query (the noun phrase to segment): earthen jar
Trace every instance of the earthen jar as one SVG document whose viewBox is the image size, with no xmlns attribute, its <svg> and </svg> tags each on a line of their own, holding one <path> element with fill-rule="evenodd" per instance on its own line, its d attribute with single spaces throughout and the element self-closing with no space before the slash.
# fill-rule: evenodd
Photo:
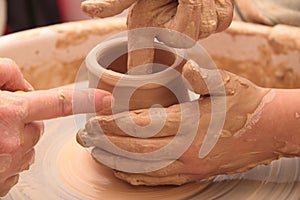
<svg viewBox="0 0 300 200">
<path fill-rule="evenodd" d="M 155 49 L 154 63 L 152 69 L 152 73 L 144 75 L 135 75 L 127 74 L 127 37 L 120 37 L 101 43 L 91 50 L 86 59 L 85 63 L 88 70 L 89 80 L 89 87 L 101 89 L 111 92 L 114 97 L 114 111 L 118 112 L 137 109 L 148 108 L 156 104 L 166 107 L 176 103 L 188 101 L 189 99 L 188 91 L 181 78 L 181 72 L 183 65 L 185 62 L 182 55 L 182 51 L 169 48 L 159 43 L 155 43 L 154 47 Z"/>
</svg>

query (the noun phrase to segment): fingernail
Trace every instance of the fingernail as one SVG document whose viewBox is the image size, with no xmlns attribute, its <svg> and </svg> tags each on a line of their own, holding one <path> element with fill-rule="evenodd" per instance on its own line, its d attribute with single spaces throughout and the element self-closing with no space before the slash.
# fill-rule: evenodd
<svg viewBox="0 0 300 200">
<path fill-rule="evenodd" d="M 26 80 L 24 78 L 24 81 L 28 91 L 34 91 L 34 89 L 32 85 Z"/>
</svg>

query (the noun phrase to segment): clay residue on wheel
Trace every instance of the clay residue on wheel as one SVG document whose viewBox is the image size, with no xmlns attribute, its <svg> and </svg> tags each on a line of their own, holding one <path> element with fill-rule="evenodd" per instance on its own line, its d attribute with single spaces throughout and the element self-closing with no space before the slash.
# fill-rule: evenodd
<svg viewBox="0 0 300 200">
<path fill-rule="evenodd" d="M 46 65 L 44 64 L 32 66 L 28 66 L 23 68 L 21 68 L 22 74 L 23 73 L 25 78 L 32 84 L 35 89 L 48 89 L 65 85 L 73 83 L 75 80 L 77 72 L 84 60 L 84 58 L 79 58 L 79 59 L 68 62 L 61 62 L 57 61 L 56 63 L 54 60 L 53 64 L 49 64 L 49 63 Z M 48 72 L 52 72 L 50 77 Z"/>
<path fill-rule="evenodd" d="M 92 36 L 106 36 L 109 34 L 117 33 L 126 30 L 126 25 L 124 17 L 119 19 L 109 20 L 104 19 L 102 20 L 89 20 L 90 24 L 85 21 L 83 21 L 81 25 L 79 22 L 74 23 L 74 27 L 73 25 L 72 27 L 70 22 L 69 26 L 53 26 L 52 29 L 57 32 L 62 34 L 63 36 L 57 40 L 56 44 L 56 48 L 61 49 L 63 49 L 83 43 L 87 40 Z"/>
<path fill-rule="evenodd" d="M 275 54 L 281 54 L 285 53 L 286 54 L 292 51 L 299 50 L 300 48 L 300 37 L 299 39 L 300 32 L 300 28 L 298 27 L 294 27 L 286 25 L 276 25 L 272 30 L 268 38 L 270 42 L 269 43 L 273 50 Z"/>
<path fill-rule="evenodd" d="M 132 186 L 114 177 L 113 171 L 95 161 L 88 152 L 88 151 L 77 144 L 74 138 L 72 138 L 62 148 L 58 156 L 57 163 L 58 172 L 67 185 L 83 197 L 85 198 L 102 200 L 111 199 L 138 200 L 143 199 L 150 200 L 155 196 L 163 200 L 183 199 L 196 193 L 207 186 L 210 182 L 200 183 L 193 183 L 178 187 L 171 186 L 149 187 L 145 187 L 141 186 L 137 187 Z"/>
<path fill-rule="evenodd" d="M 254 83 L 262 87 L 275 88 L 300 88 L 300 75 L 291 68 L 287 68 L 284 63 L 275 65 L 275 63 L 273 63 L 271 57 L 270 60 L 267 56 L 264 56 L 265 60 L 269 59 L 266 66 L 263 66 L 263 64 L 257 61 L 251 60 L 243 60 L 243 61 L 232 58 L 226 58 L 228 57 L 214 55 L 213 58 L 217 66 L 222 69 L 226 70 L 239 75 L 250 80 Z"/>
</svg>

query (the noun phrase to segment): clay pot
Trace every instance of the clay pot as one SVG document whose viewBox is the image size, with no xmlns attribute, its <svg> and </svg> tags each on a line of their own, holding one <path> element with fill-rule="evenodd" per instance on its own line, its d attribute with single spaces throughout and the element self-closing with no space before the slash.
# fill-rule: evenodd
<svg viewBox="0 0 300 200">
<path fill-rule="evenodd" d="M 182 52 L 167 47 L 161 44 L 157 43 L 154 45 L 155 51 L 155 58 L 151 74 L 141 75 L 132 75 L 126 74 L 127 70 L 127 37 L 123 37 L 100 43 L 88 55 L 85 63 L 89 73 L 89 87 L 102 89 L 111 92 L 115 98 L 114 108 L 117 112 L 144 108 L 148 108 L 156 104 L 166 107 L 181 102 L 189 101 L 188 91 L 183 82 L 181 76 L 181 71 L 185 61 L 182 56 Z"/>
</svg>

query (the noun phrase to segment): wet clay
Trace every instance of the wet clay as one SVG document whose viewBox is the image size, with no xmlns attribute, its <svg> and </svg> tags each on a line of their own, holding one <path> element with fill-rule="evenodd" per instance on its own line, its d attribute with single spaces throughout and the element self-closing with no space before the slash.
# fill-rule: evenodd
<svg viewBox="0 0 300 200">
<path fill-rule="evenodd" d="M 73 137 L 72 140 L 68 141 L 60 152 L 57 161 L 57 165 L 61 176 L 70 188 L 76 192 L 81 196 L 85 198 L 92 199 L 106 200 L 107 199 L 126 199 L 130 200 L 151 199 L 155 198 L 164 199 L 182 199 L 194 194 L 209 184 L 207 183 L 195 183 L 189 184 L 179 187 L 170 186 L 156 187 L 141 187 L 132 186 L 116 178 L 113 173 L 112 170 L 100 164 L 93 159 L 88 151 L 77 144 Z"/>
<path fill-rule="evenodd" d="M 176 103 L 189 100 L 188 90 L 186 88 L 181 78 L 181 71 L 185 60 L 180 56 L 176 54 L 182 53 L 166 47 L 158 43 L 155 42 L 154 61 L 151 74 L 143 75 L 128 75 L 127 64 L 127 37 L 122 37 L 97 45 L 86 58 L 86 64 L 89 74 L 89 87 L 101 89 L 111 92 L 115 100 L 113 109 L 115 113 L 128 110 L 133 110 L 137 109 L 148 108 L 156 104 L 166 107 Z"/>
</svg>

